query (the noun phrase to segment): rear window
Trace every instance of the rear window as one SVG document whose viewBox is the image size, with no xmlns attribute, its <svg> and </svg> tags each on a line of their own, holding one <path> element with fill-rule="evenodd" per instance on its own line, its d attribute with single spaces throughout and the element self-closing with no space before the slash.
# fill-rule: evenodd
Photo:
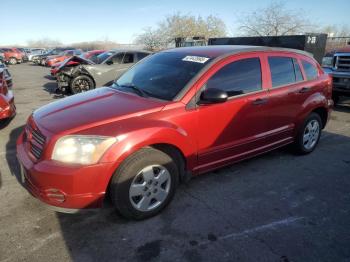
<svg viewBox="0 0 350 262">
<path fill-rule="evenodd" d="M 269 56 L 268 61 L 270 67 L 272 83 L 272 87 L 277 87 L 290 84 L 296 82 L 296 78 L 295 74 L 294 69 L 293 59 L 288 57 L 270 57 Z"/>
<path fill-rule="evenodd" d="M 307 80 L 313 80 L 317 78 L 318 76 L 318 71 L 316 67 L 311 63 L 304 60 L 302 60 L 302 64 L 305 72 L 306 74 Z"/>
</svg>

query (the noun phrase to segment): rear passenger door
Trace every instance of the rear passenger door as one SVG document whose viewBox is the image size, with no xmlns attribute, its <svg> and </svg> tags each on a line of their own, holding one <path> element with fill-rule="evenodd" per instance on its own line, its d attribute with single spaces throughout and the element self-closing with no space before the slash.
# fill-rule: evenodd
<svg viewBox="0 0 350 262">
<path fill-rule="evenodd" d="M 277 54 L 273 53 L 265 56 L 265 62 L 269 70 L 266 71 L 270 80 L 268 91 L 269 93 L 268 116 L 269 135 L 266 140 L 270 144 L 276 144 L 289 142 L 293 139 L 296 122 L 297 117 L 303 104 L 302 100 L 305 98 L 303 91 L 305 84 L 304 78 L 301 70 L 300 63 L 296 57 L 291 54 Z"/>
</svg>

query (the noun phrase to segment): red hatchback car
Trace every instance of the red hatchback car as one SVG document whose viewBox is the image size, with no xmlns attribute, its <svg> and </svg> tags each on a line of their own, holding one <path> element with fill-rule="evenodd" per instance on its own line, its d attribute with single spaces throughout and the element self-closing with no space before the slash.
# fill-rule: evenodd
<svg viewBox="0 0 350 262">
<path fill-rule="evenodd" d="M 4 67 L 0 67 L 0 122 L 4 120 L 6 120 L 12 117 L 16 114 L 16 108 L 14 102 L 14 98 L 12 90 L 11 91 L 12 85 L 12 79 L 10 74 L 7 69 L 7 68 Z"/>
<path fill-rule="evenodd" d="M 98 207 L 108 192 L 119 213 L 129 218 L 142 219 L 155 215 L 169 203 L 179 182 L 199 174 L 293 143 L 298 152 L 304 154 L 313 151 L 327 122 L 332 104 L 331 78 L 324 73 L 316 61 L 305 52 L 287 49 L 245 46 L 212 46 L 183 48 L 168 50 L 152 55 L 138 63 L 121 76 L 113 85 L 63 99 L 40 108 L 33 113 L 17 142 L 17 154 L 22 167 L 23 181 L 30 192 L 45 203 L 58 207 L 62 210 Z"/>
</svg>

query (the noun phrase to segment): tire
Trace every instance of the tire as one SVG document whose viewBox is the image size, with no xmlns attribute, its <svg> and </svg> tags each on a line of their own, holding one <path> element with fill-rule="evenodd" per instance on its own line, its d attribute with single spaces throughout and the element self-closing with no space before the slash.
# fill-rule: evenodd
<svg viewBox="0 0 350 262">
<path fill-rule="evenodd" d="M 322 126 L 322 121 L 320 116 L 316 113 L 311 113 L 305 120 L 303 124 L 298 132 L 294 145 L 297 154 L 307 154 L 312 152 L 316 147 L 318 143 L 321 136 Z"/>
<path fill-rule="evenodd" d="M 159 150 L 152 148 L 143 148 L 126 159 L 116 171 L 111 180 L 109 188 L 111 199 L 118 212 L 123 216 L 130 219 L 140 220 L 148 218 L 157 214 L 167 206 L 174 196 L 179 179 L 179 168 L 171 157 L 167 154 Z"/>
<path fill-rule="evenodd" d="M 9 64 L 13 65 L 17 64 L 18 61 L 17 60 L 15 57 L 11 57 L 9 60 Z"/>
<path fill-rule="evenodd" d="M 88 91 L 94 89 L 95 87 L 94 80 L 93 82 L 92 78 L 86 75 L 81 75 L 76 77 L 71 81 L 70 86 L 70 88 L 72 93 L 75 94 Z"/>
</svg>

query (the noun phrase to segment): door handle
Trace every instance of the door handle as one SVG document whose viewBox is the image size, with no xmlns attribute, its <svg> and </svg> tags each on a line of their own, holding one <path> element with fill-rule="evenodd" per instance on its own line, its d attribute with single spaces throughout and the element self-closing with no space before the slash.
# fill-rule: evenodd
<svg viewBox="0 0 350 262">
<path fill-rule="evenodd" d="M 269 101 L 268 100 L 267 98 L 259 98 L 255 100 L 251 103 L 254 105 L 260 105 L 265 104 Z"/>
<path fill-rule="evenodd" d="M 299 93 L 305 93 L 310 91 L 312 89 L 309 87 L 305 87 L 301 88 L 298 92 Z"/>
</svg>

